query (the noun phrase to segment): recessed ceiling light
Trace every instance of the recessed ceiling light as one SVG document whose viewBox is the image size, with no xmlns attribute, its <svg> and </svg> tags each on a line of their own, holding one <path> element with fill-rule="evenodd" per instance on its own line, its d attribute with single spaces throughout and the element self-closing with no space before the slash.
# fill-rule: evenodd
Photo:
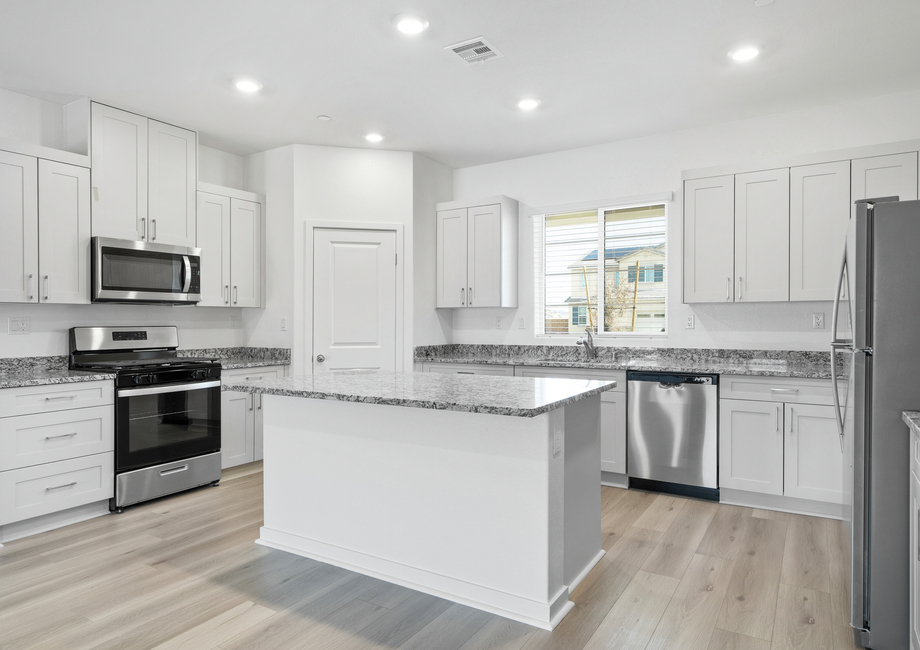
<svg viewBox="0 0 920 650">
<path fill-rule="evenodd" d="M 539 106 L 541 102 L 539 99 L 530 98 L 526 98 L 519 101 L 517 105 L 520 109 L 527 111 L 533 110 Z"/>
<path fill-rule="evenodd" d="M 418 34 L 426 30 L 429 26 L 429 22 L 421 17 L 407 14 L 402 14 L 393 19 L 393 23 L 400 32 L 411 35 Z"/>
<path fill-rule="evenodd" d="M 736 61 L 742 62 L 749 61 L 755 58 L 759 55 L 760 51 L 758 48 L 749 46 L 745 47 L 739 48 L 728 53 L 729 57 Z"/>
<path fill-rule="evenodd" d="M 382 135 L 377 133 L 370 133 L 365 136 L 366 140 L 370 142 L 379 142 L 384 139 Z"/>
<path fill-rule="evenodd" d="M 324 115 L 321 115 L 317 116 L 317 119 L 321 121 L 331 121 L 332 118 L 330 116 Z"/>
<path fill-rule="evenodd" d="M 263 88 L 263 84 L 251 78 L 239 78 L 234 80 L 234 85 L 238 90 L 249 93 L 253 93 Z"/>
</svg>

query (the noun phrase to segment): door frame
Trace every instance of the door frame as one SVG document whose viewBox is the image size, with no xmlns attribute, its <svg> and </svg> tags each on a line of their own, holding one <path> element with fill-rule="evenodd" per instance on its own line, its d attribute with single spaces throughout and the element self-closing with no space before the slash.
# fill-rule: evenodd
<svg viewBox="0 0 920 650">
<path fill-rule="evenodd" d="M 314 294 L 313 287 L 314 278 L 313 255 L 315 230 L 356 230 L 394 232 L 396 237 L 396 334 L 395 367 L 397 371 L 405 371 L 405 362 L 406 336 L 411 337 L 411 332 L 405 329 L 405 280 L 404 225 L 391 223 L 331 221 L 318 221 L 306 220 L 304 224 L 304 306 L 303 331 L 301 337 L 304 346 L 303 369 L 304 374 L 313 374 L 313 333 Z"/>
</svg>

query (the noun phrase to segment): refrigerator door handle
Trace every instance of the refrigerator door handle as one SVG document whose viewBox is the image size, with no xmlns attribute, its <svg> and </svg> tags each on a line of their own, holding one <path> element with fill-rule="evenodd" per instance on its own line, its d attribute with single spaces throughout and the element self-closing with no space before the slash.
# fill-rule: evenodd
<svg viewBox="0 0 920 650">
<path fill-rule="evenodd" d="M 847 272 L 847 253 L 845 245 L 842 257 L 841 265 L 836 284 L 836 290 L 832 315 L 831 369 L 832 389 L 832 394 L 841 452 L 844 452 L 844 416 L 841 412 L 841 407 L 839 395 L 837 364 L 837 349 L 850 351 L 851 356 L 853 352 L 852 341 L 838 338 L 838 318 L 842 289 Z M 847 300 L 848 313 L 851 301 Z"/>
</svg>

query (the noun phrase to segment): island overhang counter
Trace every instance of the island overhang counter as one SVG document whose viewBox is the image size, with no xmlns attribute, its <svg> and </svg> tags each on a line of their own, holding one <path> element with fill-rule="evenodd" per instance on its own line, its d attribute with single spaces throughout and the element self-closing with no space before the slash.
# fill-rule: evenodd
<svg viewBox="0 0 920 650">
<path fill-rule="evenodd" d="M 264 523 L 257 543 L 336 565 L 546 629 L 552 629 L 573 606 L 569 594 L 602 557 L 600 519 L 600 393 L 614 387 L 616 382 L 379 371 L 336 373 L 225 384 L 224 390 L 261 392 L 263 402 Z"/>
</svg>

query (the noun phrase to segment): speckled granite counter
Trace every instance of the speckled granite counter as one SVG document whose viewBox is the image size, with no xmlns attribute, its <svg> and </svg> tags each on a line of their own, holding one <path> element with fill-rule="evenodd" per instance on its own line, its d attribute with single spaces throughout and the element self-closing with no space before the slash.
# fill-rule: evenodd
<svg viewBox="0 0 920 650">
<path fill-rule="evenodd" d="M 271 348 L 239 347 L 237 348 L 220 348 L 179 350 L 180 356 L 215 358 L 220 360 L 222 369 L 234 369 L 283 365 L 290 365 L 291 350 L 287 348 Z"/>
<path fill-rule="evenodd" d="M 678 371 L 757 376 L 770 376 L 829 379 L 831 375 L 830 352 L 699 349 L 691 348 L 630 348 L 598 347 L 598 360 L 585 362 L 583 349 L 575 346 L 473 345 L 451 344 L 439 346 L 420 346 L 415 348 L 415 362 L 421 363 L 429 362 L 471 364 L 516 365 L 614 370 Z M 847 369 L 844 364 L 840 371 L 844 377 Z"/>
<path fill-rule="evenodd" d="M 902 412 L 902 420 L 909 426 L 911 431 L 916 435 L 920 436 L 920 412 L 916 411 L 906 411 Z"/>
<path fill-rule="evenodd" d="M 520 378 L 473 375 L 454 375 L 430 373 L 379 372 L 346 372 L 245 382 L 229 383 L 222 388 L 227 390 L 297 397 L 333 400 L 524 417 L 536 416 L 615 387 L 617 382 L 562 379 Z"/>
<path fill-rule="evenodd" d="M 113 379 L 115 374 L 97 371 L 75 371 L 67 369 L 67 358 L 62 355 L 52 357 L 34 357 L 6 358 L 0 359 L 0 388 L 10 388 L 59 384 Z"/>
</svg>

